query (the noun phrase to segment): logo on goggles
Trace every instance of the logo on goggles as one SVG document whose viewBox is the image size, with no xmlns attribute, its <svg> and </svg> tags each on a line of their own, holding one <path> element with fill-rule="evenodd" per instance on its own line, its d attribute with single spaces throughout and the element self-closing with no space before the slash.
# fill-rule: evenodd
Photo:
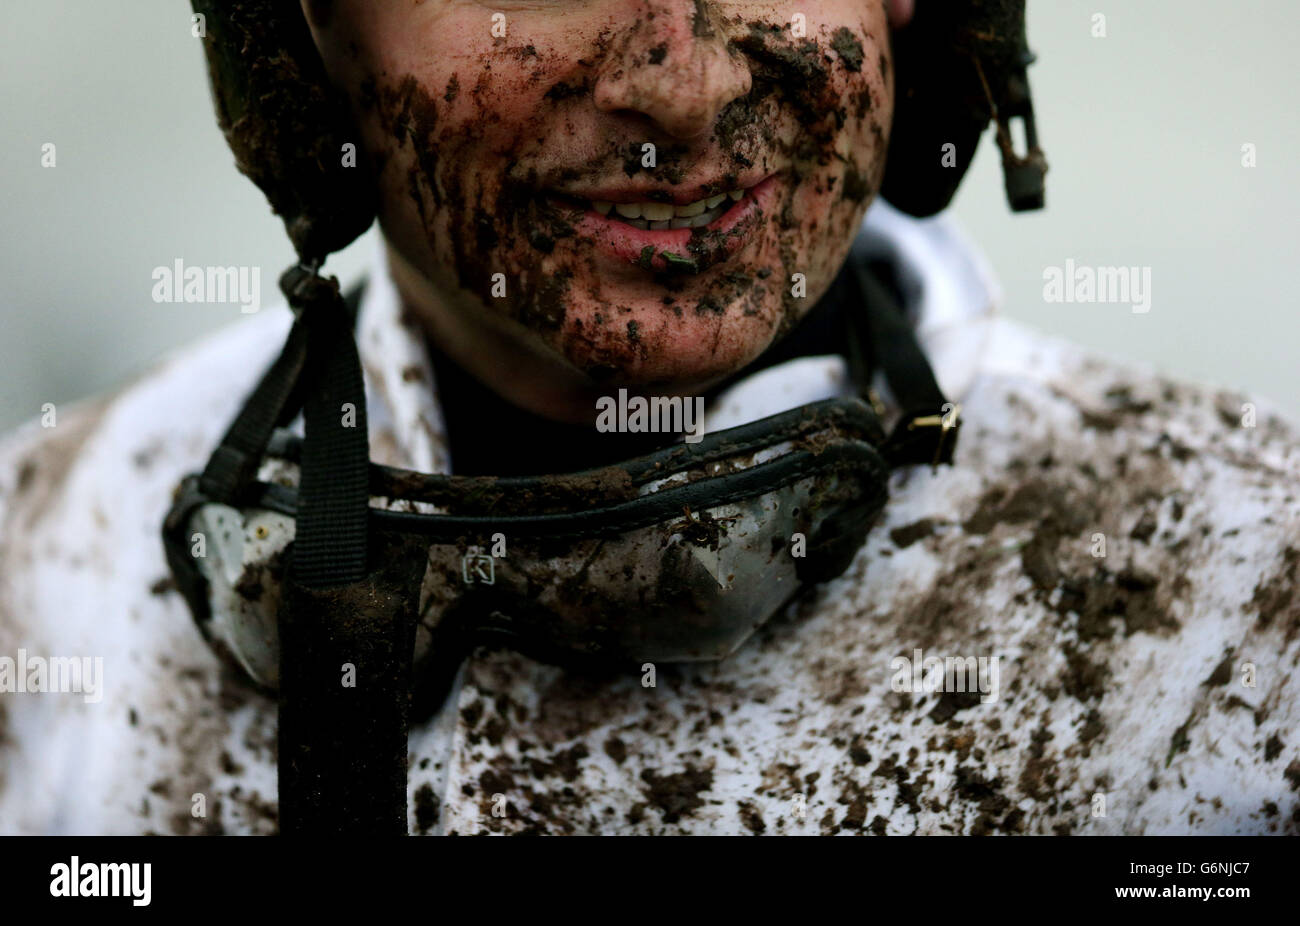
<svg viewBox="0 0 1300 926">
<path fill-rule="evenodd" d="M 482 552 L 479 546 L 470 546 L 462 558 L 462 578 L 466 584 L 480 583 L 490 585 L 495 584 L 495 566 L 492 556 Z"/>
</svg>

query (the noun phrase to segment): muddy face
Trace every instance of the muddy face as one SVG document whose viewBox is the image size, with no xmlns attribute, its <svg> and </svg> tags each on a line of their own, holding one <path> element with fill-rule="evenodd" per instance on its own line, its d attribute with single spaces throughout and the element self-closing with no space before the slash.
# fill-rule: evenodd
<svg viewBox="0 0 1300 926">
<path fill-rule="evenodd" d="M 402 297 L 442 349 L 485 380 L 505 362 L 515 369 L 515 382 L 497 382 L 497 390 L 533 410 L 575 420 L 592 415 L 587 397 L 625 385 L 648 392 L 691 393 L 740 368 L 786 331 L 824 292 L 844 258 L 863 213 L 880 185 L 892 109 L 892 74 L 885 9 L 880 2 L 829 0 L 820 4 L 629 0 L 481 3 L 458 0 L 394 3 L 303 2 L 332 79 L 347 92 L 380 189 L 380 215 Z"/>
</svg>

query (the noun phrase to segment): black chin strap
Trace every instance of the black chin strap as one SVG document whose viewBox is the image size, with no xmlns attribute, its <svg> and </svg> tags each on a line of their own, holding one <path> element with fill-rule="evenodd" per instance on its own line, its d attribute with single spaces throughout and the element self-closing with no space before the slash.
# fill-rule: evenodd
<svg viewBox="0 0 1300 926">
<path fill-rule="evenodd" d="M 211 458 L 201 478 L 200 487 L 213 500 L 236 505 L 255 476 L 273 428 L 288 423 L 302 407 L 305 424 L 294 541 L 279 611 L 280 667 L 278 757 L 281 834 L 344 834 L 399 835 L 407 833 L 407 750 L 411 670 L 415 627 L 414 608 L 402 598 L 382 593 L 368 580 L 369 451 L 363 375 L 353 332 L 353 312 L 339 293 L 337 280 L 320 278 L 313 268 L 295 266 L 282 277 L 281 286 L 298 316 L 281 354 L 257 386 Z"/>
<path fill-rule="evenodd" d="M 368 581 L 369 451 L 363 376 L 350 315 L 334 280 L 326 281 L 312 273 L 293 269 L 282 283 L 292 305 L 310 320 L 303 380 L 305 437 L 302 451 L 294 549 L 280 609 L 279 768 L 281 833 L 403 835 L 407 832 L 407 755 L 411 670 L 415 625 L 410 605 L 400 596 L 380 592 L 378 584 Z"/>
<path fill-rule="evenodd" d="M 353 333 L 353 323 L 335 279 L 327 280 L 296 266 L 287 273 L 283 285 L 295 310 L 309 320 L 303 377 L 305 438 L 303 445 L 292 575 L 297 583 L 308 588 L 328 588 L 355 583 L 366 576 L 369 448 L 363 375 Z"/>
</svg>

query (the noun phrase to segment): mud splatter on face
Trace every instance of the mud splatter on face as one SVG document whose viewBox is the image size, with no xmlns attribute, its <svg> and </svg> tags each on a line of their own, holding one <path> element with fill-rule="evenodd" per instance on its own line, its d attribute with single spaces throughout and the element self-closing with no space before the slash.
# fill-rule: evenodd
<svg viewBox="0 0 1300 926">
<path fill-rule="evenodd" d="M 646 388 L 697 387 L 741 367 L 792 326 L 828 286 L 881 179 L 892 103 L 885 74 L 863 64 L 872 55 L 883 61 L 887 35 L 883 10 L 856 3 L 827 3 L 801 35 L 788 20 L 768 21 L 765 4 L 696 2 L 688 7 L 644 0 L 629 18 L 624 7 L 596 2 L 581 10 L 509 12 L 505 36 L 493 35 L 483 10 L 432 4 L 372 11 L 371 5 L 338 0 L 328 30 L 317 35 L 334 78 L 350 91 L 366 144 L 380 168 L 381 219 L 387 238 L 453 320 L 490 329 L 591 378 Z M 747 196 L 731 220 L 689 230 L 672 244 L 618 246 L 619 224 L 592 210 L 603 201 L 681 205 L 733 192 Z M 353 42 L 361 48 L 354 63 L 330 50 Z M 806 278 L 805 296 L 792 296 L 792 274 Z"/>
<path fill-rule="evenodd" d="M 847 69 L 854 72 L 860 71 L 864 55 L 862 44 L 852 31 L 844 27 L 840 27 L 833 32 L 831 46 L 836 52 Z"/>
</svg>

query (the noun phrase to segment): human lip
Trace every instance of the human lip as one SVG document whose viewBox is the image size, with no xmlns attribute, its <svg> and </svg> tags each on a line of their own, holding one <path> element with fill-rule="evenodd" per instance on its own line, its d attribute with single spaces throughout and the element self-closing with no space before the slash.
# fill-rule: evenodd
<svg viewBox="0 0 1300 926">
<path fill-rule="evenodd" d="M 739 251 L 777 194 L 778 175 L 771 175 L 749 187 L 692 200 L 690 192 L 671 194 L 672 204 L 655 200 L 668 197 L 658 191 L 600 190 L 578 195 L 566 193 L 567 199 L 582 211 L 572 223 L 576 233 L 594 243 L 597 249 L 612 257 L 656 271 L 700 272 Z M 648 192 L 657 199 L 645 198 Z"/>
<path fill-rule="evenodd" d="M 769 177 L 771 173 L 752 169 L 738 176 L 730 175 L 692 183 L 679 183 L 670 188 L 640 179 L 596 186 L 560 187 L 555 190 L 571 198 L 589 202 L 669 204 L 681 207 L 713 196 L 750 190 Z"/>
</svg>

